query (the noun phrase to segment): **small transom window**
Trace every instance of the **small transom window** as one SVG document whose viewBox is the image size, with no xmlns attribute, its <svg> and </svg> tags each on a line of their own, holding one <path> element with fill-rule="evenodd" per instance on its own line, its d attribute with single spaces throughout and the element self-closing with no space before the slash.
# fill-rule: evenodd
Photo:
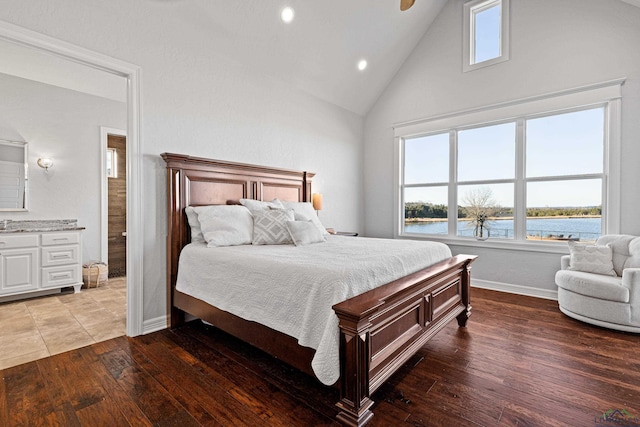
<svg viewBox="0 0 640 427">
<path fill-rule="evenodd" d="M 464 44 L 463 48 L 464 56 L 463 67 L 464 71 L 468 71 L 508 60 L 509 14 L 509 0 L 473 0 L 464 4 Z"/>
</svg>

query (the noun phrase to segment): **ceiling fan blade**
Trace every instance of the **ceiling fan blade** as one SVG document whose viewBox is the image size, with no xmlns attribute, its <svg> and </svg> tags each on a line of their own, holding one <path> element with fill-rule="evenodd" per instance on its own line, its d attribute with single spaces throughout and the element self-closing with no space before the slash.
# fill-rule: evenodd
<svg viewBox="0 0 640 427">
<path fill-rule="evenodd" d="M 401 0 L 400 3 L 400 10 L 403 11 L 404 11 L 410 8 L 415 2 L 415 0 Z"/>
</svg>

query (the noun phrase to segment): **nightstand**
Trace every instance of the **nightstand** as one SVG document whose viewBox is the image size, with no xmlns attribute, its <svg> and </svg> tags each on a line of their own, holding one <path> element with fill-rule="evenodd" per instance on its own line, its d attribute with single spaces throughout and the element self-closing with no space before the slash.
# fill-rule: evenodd
<svg viewBox="0 0 640 427">
<path fill-rule="evenodd" d="M 352 236 L 353 237 L 360 235 L 358 234 L 360 233 L 354 232 L 348 232 L 336 231 L 335 229 L 331 228 L 326 228 L 327 232 L 332 235 Z"/>
<path fill-rule="evenodd" d="M 355 232 L 344 232 L 338 231 L 334 233 L 335 235 L 348 236 L 352 236 L 354 237 L 359 235 L 359 233 Z"/>
</svg>

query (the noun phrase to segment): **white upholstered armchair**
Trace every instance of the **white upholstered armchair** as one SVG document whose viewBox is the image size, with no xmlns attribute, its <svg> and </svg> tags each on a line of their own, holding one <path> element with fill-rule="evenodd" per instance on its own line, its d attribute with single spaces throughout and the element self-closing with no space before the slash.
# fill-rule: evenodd
<svg viewBox="0 0 640 427">
<path fill-rule="evenodd" d="M 556 273 L 555 280 L 558 287 L 558 300 L 560 310 L 567 315 L 576 319 L 599 326 L 624 331 L 640 333 L 640 237 L 629 235 L 606 235 L 599 238 L 594 246 L 570 242 L 571 254 L 561 257 L 561 270 Z"/>
</svg>

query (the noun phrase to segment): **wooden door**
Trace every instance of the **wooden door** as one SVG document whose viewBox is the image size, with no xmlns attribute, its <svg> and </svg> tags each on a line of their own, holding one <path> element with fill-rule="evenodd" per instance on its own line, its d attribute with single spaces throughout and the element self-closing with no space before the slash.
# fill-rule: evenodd
<svg viewBox="0 0 640 427">
<path fill-rule="evenodd" d="M 119 277 L 126 276 L 126 209 L 127 205 L 126 200 L 126 137 L 115 135 L 108 135 L 107 147 L 116 151 L 117 175 L 113 177 L 108 177 L 108 263 L 109 277 Z"/>
</svg>

